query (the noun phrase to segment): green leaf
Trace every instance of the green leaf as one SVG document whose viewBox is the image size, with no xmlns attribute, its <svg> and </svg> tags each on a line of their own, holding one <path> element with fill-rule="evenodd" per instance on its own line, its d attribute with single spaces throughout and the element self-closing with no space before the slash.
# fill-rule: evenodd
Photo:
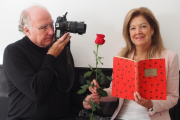
<svg viewBox="0 0 180 120">
<path fill-rule="evenodd" d="M 94 88 L 94 83 L 89 86 L 93 86 L 91 87 Z"/>
<path fill-rule="evenodd" d="M 102 71 L 101 76 L 105 77 L 105 75 L 103 73 Z"/>
<path fill-rule="evenodd" d="M 97 69 L 98 74 L 101 74 L 102 72 L 102 70 L 101 69 Z"/>
<path fill-rule="evenodd" d="M 97 91 L 101 97 L 105 97 L 108 96 L 106 91 L 103 90 L 103 88 L 99 88 Z"/>
<path fill-rule="evenodd" d="M 86 80 L 87 85 L 90 86 L 91 84 L 92 83 L 88 80 Z"/>
<path fill-rule="evenodd" d="M 101 108 L 98 103 L 94 102 L 95 108 L 96 106 L 99 110 Z"/>
<path fill-rule="evenodd" d="M 101 107 L 99 105 L 95 106 L 99 109 L 101 109 Z"/>
<path fill-rule="evenodd" d="M 95 105 L 92 103 L 90 103 L 90 104 L 92 111 L 96 111 Z"/>
<path fill-rule="evenodd" d="M 81 88 L 88 88 L 89 87 L 86 83 L 86 85 L 81 86 Z"/>
<path fill-rule="evenodd" d="M 94 50 L 93 52 L 95 55 L 96 57 L 97 55 L 97 54 Z"/>
<path fill-rule="evenodd" d="M 94 103 L 94 101 L 91 96 L 91 103 Z"/>
<path fill-rule="evenodd" d="M 100 78 L 100 75 L 97 75 L 97 78 Z"/>
<path fill-rule="evenodd" d="M 93 71 L 92 67 L 93 66 L 89 65 L 90 69 Z"/>
<path fill-rule="evenodd" d="M 86 71 L 88 72 L 84 73 L 84 78 L 89 77 L 92 73 L 92 71 Z"/>
<path fill-rule="evenodd" d="M 91 103 L 90 104 L 92 111 L 96 111 L 95 105 L 93 100 L 91 96 Z"/>
<path fill-rule="evenodd" d="M 103 77 L 101 77 L 100 85 L 101 84 L 102 85 L 104 83 L 105 79 L 104 75 Z"/>
<path fill-rule="evenodd" d="M 88 88 L 84 88 L 82 89 L 77 92 L 79 94 L 83 94 L 87 89 Z"/>
<path fill-rule="evenodd" d="M 102 76 L 103 78 L 105 76 L 102 71 L 101 69 L 97 69 L 98 74 Z"/>
<path fill-rule="evenodd" d="M 99 61 L 100 60 L 104 57 L 98 57 Z"/>
<path fill-rule="evenodd" d="M 103 64 L 99 59 L 99 61 L 103 66 Z"/>
<path fill-rule="evenodd" d="M 108 80 L 112 81 L 112 77 L 106 76 Z"/>
</svg>

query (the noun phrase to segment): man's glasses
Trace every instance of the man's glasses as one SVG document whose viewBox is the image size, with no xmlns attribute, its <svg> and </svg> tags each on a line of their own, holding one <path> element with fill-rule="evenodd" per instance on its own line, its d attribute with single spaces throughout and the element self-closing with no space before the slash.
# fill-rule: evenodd
<svg viewBox="0 0 180 120">
<path fill-rule="evenodd" d="M 39 28 L 35 28 L 31 26 L 30 27 L 39 31 L 45 31 L 49 29 L 49 26 L 50 26 L 51 29 L 55 28 L 54 27 L 53 22 L 49 25 L 44 25 L 40 26 Z"/>
</svg>

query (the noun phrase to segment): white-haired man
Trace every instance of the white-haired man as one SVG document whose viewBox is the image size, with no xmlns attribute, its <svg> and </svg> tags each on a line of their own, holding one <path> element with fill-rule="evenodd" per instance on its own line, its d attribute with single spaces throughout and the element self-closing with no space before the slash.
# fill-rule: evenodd
<svg viewBox="0 0 180 120">
<path fill-rule="evenodd" d="M 50 14 L 44 7 L 35 5 L 28 8 L 21 13 L 19 24 L 19 31 L 24 33 L 25 35 L 22 39 L 18 41 L 7 46 L 4 52 L 4 58 L 3 63 L 4 69 L 8 79 L 9 91 L 9 103 L 8 120 L 59 120 L 69 118 L 72 114 L 70 111 L 71 107 L 73 106 L 81 108 L 84 98 L 76 93 L 79 88 L 77 90 L 76 87 L 78 82 L 75 80 L 74 82 L 74 65 L 72 56 L 70 51 L 68 54 L 68 45 L 70 44 L 70 40 L 71 36 L 66 33 L 59 39 L 50 47 L 51 44 L 54 40 L 54 32 L 53 21 Z M 90 100 L 91 96 L 92 95 L 86 96 L 86 100 Z M 93 99 L 99 99 L 97 94 Z M 88 106 L 88 103 L 85 104 Z"/>
</svg>

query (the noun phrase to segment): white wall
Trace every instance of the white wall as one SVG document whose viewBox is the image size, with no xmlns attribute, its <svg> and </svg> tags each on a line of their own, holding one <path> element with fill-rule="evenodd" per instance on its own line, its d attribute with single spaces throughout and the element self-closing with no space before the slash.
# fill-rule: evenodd
<svg viewBox="0 0 180 120">
<path fill-rule="evenodd" d="M 103 61 L 104 65 L 99 65 L 99 67 L 106 68 L 112 68 L 113 58 L 116 54 L 117 50 L 124 46 L 125 44 L 122 34 L 123 21 L 128 11 L 134 8 L 140 7 L 144 6 L 149 8 L 154 14 L 160 24 L 160 28 L 164 43 L 166 48 L 175 51 L 180 57 L 180 4 L 180 0 L 27 0 L 0 0 L 0 35 L 1 39 L 0 46 L 0 64 L 4 63 L 3 62 L 3 53 L 4 49 L 7 45 L 20 39 L 23 37 L 23 34 L 18 31 L 18 22 L 21 11 L 25 8 L 33 4 L 39 4 L 45 6 L 49 10 L 52 15 L 52 17 L 56 22 L 56 18 L 65 14 L 65 12 L 68 12 L 67 16 L 67 20 L 72 21 L 84 21 L 87 25 L 86 34 L 82 35 L 72 34 L 71 44 L 71 48 L 75 61 L 76 67 L 88 67 L 88 63 L 94 67 L 95 67 L 95 58 L 93 52 L 95 50 L 95 46 L 94 41 L 96 37 L 96 34 L 105 34 L 105 38 L 106 42 L 99 50 L 99 55 L 105 58 L 101 61 Z"/>
</svg>

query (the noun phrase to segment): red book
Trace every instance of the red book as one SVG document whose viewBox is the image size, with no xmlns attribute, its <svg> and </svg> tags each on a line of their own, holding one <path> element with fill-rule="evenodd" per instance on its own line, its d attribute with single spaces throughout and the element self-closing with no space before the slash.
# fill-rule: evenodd
<svg viewBox="0 0 180 120">
<path fill-rule="evenodd" d="M 147 59 L 136 62 L 136 61 L 121 57 L 114 57 L 113 62 L 113 71 L 112 90 L 112 96 L 127 99 L 134 100 L 134 91 L 138 91 L 143 98 L 151 100 L 166 100 L 166 72 L 165 59 Z"/>
</svg>

